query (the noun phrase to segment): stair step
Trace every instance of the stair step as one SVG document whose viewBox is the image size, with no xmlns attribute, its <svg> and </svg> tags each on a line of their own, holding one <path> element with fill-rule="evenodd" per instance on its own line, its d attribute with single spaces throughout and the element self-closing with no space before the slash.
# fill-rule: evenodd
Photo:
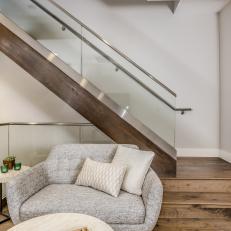
<svg viewBox="0 0 231 231">
<path fill-rule="evenodd" d="M 164 187 L 164 191 L 167 192 L 212 192 L 231 193 L 231 179 L 195 179 L 191 180 L 183 179 L 163 179 L 162 182 Z"/>
<path fill-rule="evenodd" d="M 231 205 L 229 209 L 227 206 L 209 205 L 163 205 L 161 211 L 160 218 L 171 218 L 190 219 L 194 218 L 207 219 L 213 219 L 211 218 L 218 219 L 231 219 Z"/>
<path fill-rule="evenodd" d="M 192 179 L 224 179 L 226 178 L 231 179 L 231 164 L 219 158 L 197 158 L 193 157 L 191 158 L 178 158 L 177 163 L 177 178 Z"/>
<path fill-rule="evenodd" d="M 231 206 L 231 194 L 229 193 L 209 193 L 191 192 L 193 193 L 185 192 L 165 192 L 164 195 L 163 204 L 174 204 L 193 205 L 191 204 L 198 205 L 220 205 Z"/>
<path fill-rule="evenodd" d="M 179 158 L 177 161 L 177 177 L 173 178 L 161 178 L 164 188 L 164 198 L 160 216 L 157 225 L 153 231 L 231 231 L 231 164 L 224 161 L 218 158 Z"/>
<path fill-rule="evenodd" d="M 159 218 L 158 223 L 153 231 L 230 231 L 231 229 L 231 220 L 229 219 L 167 219 Z"/>
</svg>

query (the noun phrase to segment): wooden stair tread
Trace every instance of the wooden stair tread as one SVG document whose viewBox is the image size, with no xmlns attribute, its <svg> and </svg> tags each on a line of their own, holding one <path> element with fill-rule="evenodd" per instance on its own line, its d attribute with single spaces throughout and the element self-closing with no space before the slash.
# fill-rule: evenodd
<svg viewBox="0 0 231 231">
<path fill-rule="evenodd" d="M 212 158 L 214 157 L 206 158 L 195 158 L 191 157 L 193 158 L 178 158 L 177 161 L 177 174 L 176 178 L 187 179 L 231 179 L 231 164 L 225 161 L 220 158 Z"/>
<path fill-rule="evenodd" d="M 210 158 L 197 158 L 189 157 L 191 158 L 182 157 L 181 158 L 177 158 L 177 172 L 176 176 L 165 177 L 161 177 L 162 180 L 176 180 L 174 179 L 183 180 L 200 180 L 198 179 L 205 180 L 231 180 L 231 163 L 229 163 L 225 161 L 220 158 L 208 157 Z"/>
<path fill-rule="evenodd" d="M 229 177 L 190 177 L 192 178 L 188 177 L 170 177 L 160 176 L 160 179 L 163 180 L 231 180 L 231 178 Z"/>
<path fill-rule="evenodd" d="M 163 205 L 161 211 L 160 218 L 175 218 L 190 219 L 194 218 L 203 219 L 212 219 L 210 218 L 219 219 L 231 219 L 231 207 L 230 205 L 228 209 L 227 207 L 229 206 L 220 205 L 222 206 L 216 205 L 176 205 L 166 204 L 168 205 Z"/>
<path fill-rule="evenodd" d="M 153 231 L 230 231 L 231 229 L 231 220 L 229 219 L 166 219 L 160 218 L 157 225 Z"/>
<path fill-rule="evenodd" d="M 195 179 L 191 180 L 187 179 L 164 179 L 162 181 L 165 193 L 166 192 L 215 192 L 220 193 L 218 192 L 225 193 L 231 193 L 231 180 L 227 179 L 210 179 L 206 180 L 202 179 Z"/>
<path fill-rule="evenodd" d="M 226 205 L 230 206 L 231 204 L 231 194 L 229 193 L 197 193 L 199 192 L 192 193 L 186 192 L 188 193 L 182 192 L 165 192 L 164 195 L 163 204 L 197 204 L 201 205 L 205 204 L 220 205 Z"/>
</svg>

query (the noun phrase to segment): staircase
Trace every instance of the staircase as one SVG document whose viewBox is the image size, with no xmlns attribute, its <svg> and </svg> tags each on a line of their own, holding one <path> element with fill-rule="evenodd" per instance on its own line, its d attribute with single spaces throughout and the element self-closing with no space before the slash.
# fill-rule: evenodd
<svg viewBox="0 0 231 231">
<path fill-rule="evenodd" d="M 120 51 L 108 43 L 92 30 L 51 0 L 41 0 L 40 2 L 33 0 L 18 1 L 10 0 L 0 0 L 0 7 L 2 12 L 0 16 L 0 50 L 37 80 L 50 90 L 117 143 L 130 143 L 138 145 L 142 150 L 153 150 L 156 154 L 152 164 L 153 169 L 161 176 L 176 176 L 176 151 L 174 147 L 175 131 L 175 115 L 179 110 L 182 114 L 191 108 L 176 108 L 174 105 L 176 94 L 170 89 Z M 51 41 L 63 43 L 58 46 L 58 55 Z M 50 39 L 41 41 L 40 34 Z M 70 44 L 73 48 L 67 54 L 66 50 Z M 27 27 L 29 22 L 34 25 L 32 29 Z M 15 8 L 20 12 L 20 16 L 15 12 Z M 78 60 L 73 65 L 72 60 Z"/>
<path fill-rule="evenodd" d="M 177 162 L 177 178 L 163 178 L 162 180 L 164 187 L 164 196 L 162 210 L 158 224 L 154 231 L 186 231 L 196 230 L 201 231 L 205 230 L 214 231 L 231 231 L 231 165 L 228 163 L 218 158 L 180 158 Z"/>
</svg>

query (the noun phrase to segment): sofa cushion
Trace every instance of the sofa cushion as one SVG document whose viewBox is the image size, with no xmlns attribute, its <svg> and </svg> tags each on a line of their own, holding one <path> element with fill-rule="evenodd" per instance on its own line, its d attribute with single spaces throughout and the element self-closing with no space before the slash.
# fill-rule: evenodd
<svg viewBox="0 0 231 231">
<path fill-rule="evenodd" d="M 93 216 L 98 218 L 109 224 L 140 224 L 144 222 L 145 213 L 145 209 L 142 198 L 139 196 L 134 195 L 121 191 L 119 197 L 115 198 L 103 192 L 95 190 L 91 188 L 69 184 L 52 184 L 43 189 L 24 202 L 20 209 L 20 219 L 23 221 L 39 216 L 47 214 L 64 212 L 69 213 L 81 213 Z"/>
<path fill-rule="evenodd" d="M 117 145 L 113 144 L 61 144 L 63 145 L 58 145 L 53 148 L 50 153 L 46 161 L 47 165 L 48 180 L 50 184 L 54 184 L 61 183 L 59 184 L 68 183 L 74 183 L 77 177 L 86 158 L 90 157 L 95 160 L 103 162 L 111 162 L 112 159 L 117 148 Z"/>
<path fill-rule="evenodd" d="M 61 183 L 59 184 L 68 183 L 74 183 L 77 177 L 86 158 L 90 158 L 93 160 L 107 163 L 111 162 L 117 149 L 118 144 L 61 144 L 63 145 L 58 145 L 53 148 L 50 153 L 46 161 L 47 165 L 48 180 L 50 184 L 54 184 Z M 138 146 L 132 145 L 126 144 L 125 146 L 136 148 Z"/>
<path fill-rule="evenodd" d="M 118 145 L 119 144 L 64 144 L 60 145 L 56 145 L 51 151 L 47 159 L 50 160 L 59 160 L 61 161 L 65 159 L 71 161 L 74 159 L 80 159 L 85 160 L 86 158 L 90 158 L 93 160 L 107 163 L 111 162 L 117 149 Z M 123 146 L 130 147 L 138 149 L 139 148 L 135 145 L 129 144 L 123 144 Z"/>
<path fill-rule="evenodd" d="M 60 161 L 53 159 L 47 160 L 45 163 L 48 179 L 49 184 L 58 184 L 56 183 L 65 184 L 73 184 L 76 180 L 78 172 L 79 173 L 83 163 L 83 160 L 77 158 L 70 161 L 68 159 L 64 159 L 61 161 Z"/>
<path fill-rule="evenodd" d="M 121 189 L 130 193 L 140 195 L 142 194 L 142 186 L 146 175 L 149 169 L 154 156 L 154 153 L 150 151 L 146 151 L 138 150 L 133 148 L 125 147 L 121 145 L 119 145 L 115 154 L 114 158 L 112 162 L 114 164 L 127 166 L 127 169 Z"/>
</svg>

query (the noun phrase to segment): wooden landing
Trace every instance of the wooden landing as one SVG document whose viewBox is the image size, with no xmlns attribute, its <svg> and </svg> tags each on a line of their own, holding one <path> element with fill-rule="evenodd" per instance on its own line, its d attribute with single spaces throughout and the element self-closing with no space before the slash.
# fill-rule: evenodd
<svg viewBox="0 0 231 231">
<path fill-rule="evenodd" d="M 199 179 L 203 178 L 208 179 L 220 179 L 224 178 L 225 179 L 230 178 L 231 180 L 231 164 L 219 158 L 178 158 L 177 161 L 177 178 L 181 178 L 192 179 L 192 178 Z"/>
<path fill-rule="evenodd" d="M 158 223 L 154 231 L 231 231 L 231 164 L 218 158 L 179 158 L 177 161 L 177 178 L 163 178 L 162 181 L 164 188 L 164 195 L 161 213 Z"/>
</svg>

